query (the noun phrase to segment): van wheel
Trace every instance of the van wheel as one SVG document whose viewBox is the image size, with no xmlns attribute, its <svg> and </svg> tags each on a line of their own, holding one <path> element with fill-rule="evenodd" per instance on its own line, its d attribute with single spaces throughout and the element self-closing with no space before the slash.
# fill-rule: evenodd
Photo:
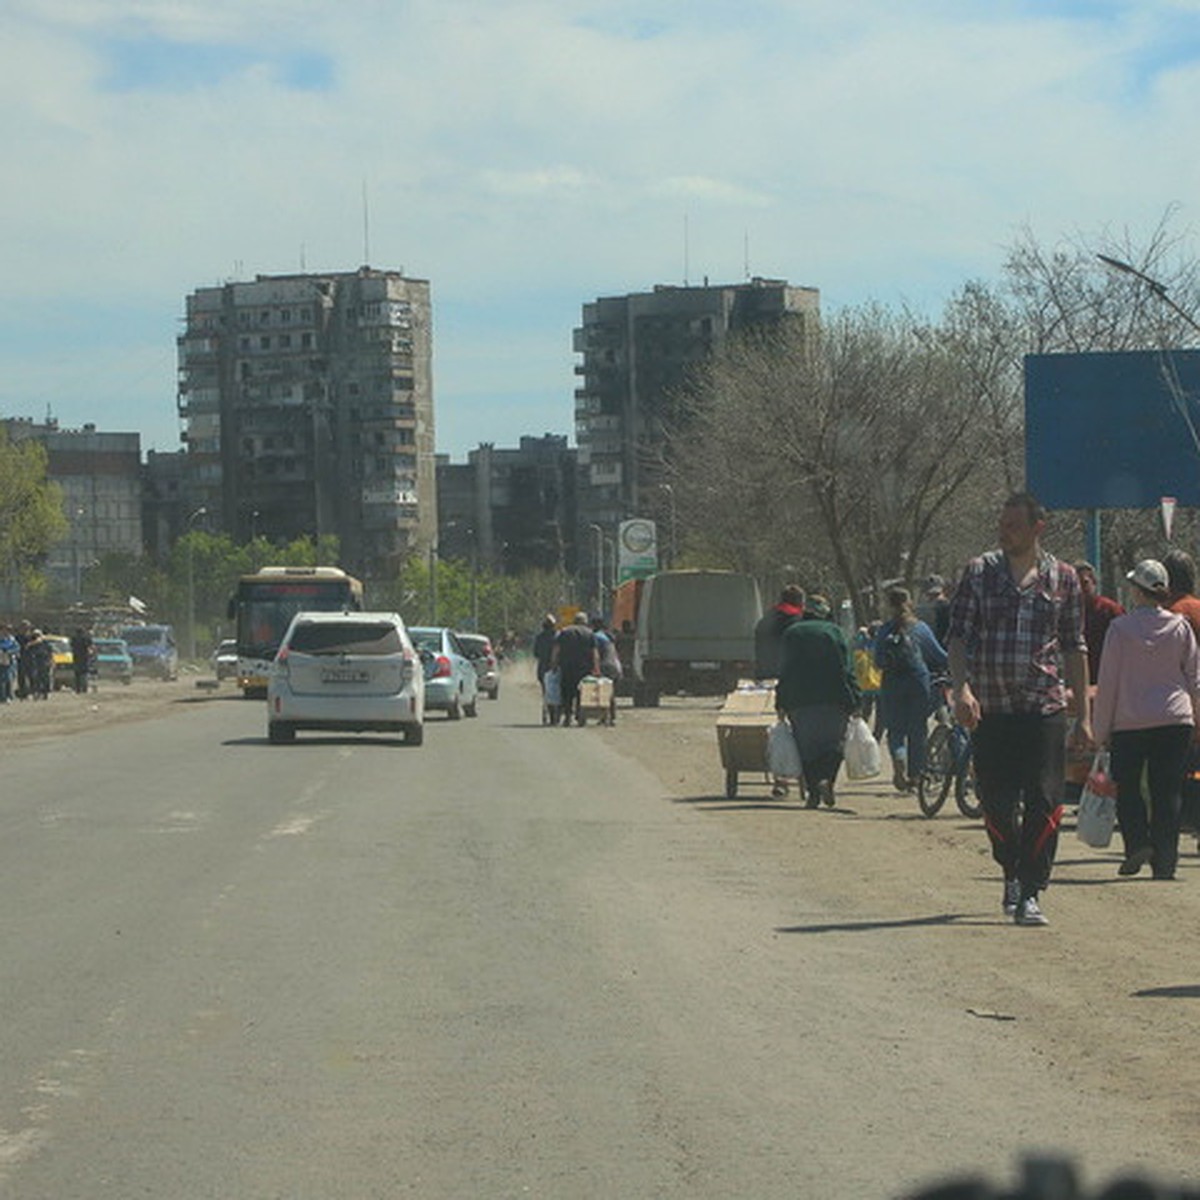
<svg viewBox="0 0 1200 1200">
<path fill-rule="evenodd" d="M 415 746 L 419 746 L 423 744 L 423 739 L 424 729 L 423 724 L 410 724 L 403 727 L 403 738 L 406 745 Z"/>
<path fill-rule="evenodd" d="M 458 721 L 462 716 L 462 707 L 459 698 L 456 696 L 447 709 L 447 716 L 450 721 Z"/>
<path fill-rule="evenodd" d="M 273 744 L 283 744 L 295 741 L 296 731 L 292 726 L 283 722 L 268 722 L 268 740 Z"/>
<path fill-rule="evenodd" d="M 477 717 L 478 713 L 477 705 L 478 701 L 477 696 L 470 704 L 466 704 L 463 709 L 465 716 L 469 718 L 473 718 Z"/>
</svg>

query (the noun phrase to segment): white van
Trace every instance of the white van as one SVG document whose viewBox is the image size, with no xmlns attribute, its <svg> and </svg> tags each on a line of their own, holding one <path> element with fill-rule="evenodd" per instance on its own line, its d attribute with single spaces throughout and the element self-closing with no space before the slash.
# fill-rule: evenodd
<svg viewBox="0 0 1200 1200">
<path fill-rule="evenodd" d="M 731 571 L 682 570 L 659 573 L 645 580 L 638 609 L 633 650 L 633 697 L 635 706 L 655 706 L 662 691 L 698 695 L 718 695 L 734 690 L 739 679 L 753 676 L 754 652 L 754 628 L 763 613 L 757 581 L 751 576 Z"/>
</svg>

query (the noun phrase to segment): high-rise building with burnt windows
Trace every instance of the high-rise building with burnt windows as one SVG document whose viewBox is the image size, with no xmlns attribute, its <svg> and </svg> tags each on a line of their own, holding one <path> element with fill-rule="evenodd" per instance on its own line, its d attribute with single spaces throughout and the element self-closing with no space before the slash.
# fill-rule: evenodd
<svg viewBox="0 0 1200 1200">
<path fill-rule="evenodd" d="M 269 276 L 198 289 L 187 297 L 185 327 L 178 339 L 178 405 L 187 455 L 189 503 L 207 510 L 206 525 L 244 541 L 256 535 L 279 541 L 336 534 L 340 543 L 340 564 L 366 578 L 390 579 L 409 553 L 423 553 L 436 538 L 435 436 L 431 370 L 431 312 L 429 282 L 365 266 L 354 272 Z"/>
</svg>

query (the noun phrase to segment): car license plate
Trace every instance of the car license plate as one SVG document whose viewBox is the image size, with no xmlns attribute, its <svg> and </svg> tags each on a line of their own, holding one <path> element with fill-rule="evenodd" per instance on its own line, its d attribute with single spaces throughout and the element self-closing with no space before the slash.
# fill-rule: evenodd
<svg viewBox="0 0 1200 1200">
<path fill-rule="evenodd" d="M 327 668 L 322 670 L 321 677 L 323 682 L 332 683 L 367 683 L 368 675 L 367 670 L 346 668 Z"/>
<path fill-rule="evenodd" d="M 719 669 L 719 664 L 714 661 L 693 661 L 689 663 L 689 667 L 694 670 L 715 670 Z"/>
</svg>

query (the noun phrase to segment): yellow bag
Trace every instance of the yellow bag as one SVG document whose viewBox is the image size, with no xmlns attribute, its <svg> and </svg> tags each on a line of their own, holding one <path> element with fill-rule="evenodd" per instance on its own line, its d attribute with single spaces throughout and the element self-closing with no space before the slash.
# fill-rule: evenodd
<svg viewBox="0 0 1200 1200">
<path fill-rule="evenodd" d="M 858 648 L 853 651 L 853 662 L 857 684 L 862 692 L 877 692 L 882 684 L 882 673 L 875 665 L 871 651 L 864 648 Z"/>
</svg>

